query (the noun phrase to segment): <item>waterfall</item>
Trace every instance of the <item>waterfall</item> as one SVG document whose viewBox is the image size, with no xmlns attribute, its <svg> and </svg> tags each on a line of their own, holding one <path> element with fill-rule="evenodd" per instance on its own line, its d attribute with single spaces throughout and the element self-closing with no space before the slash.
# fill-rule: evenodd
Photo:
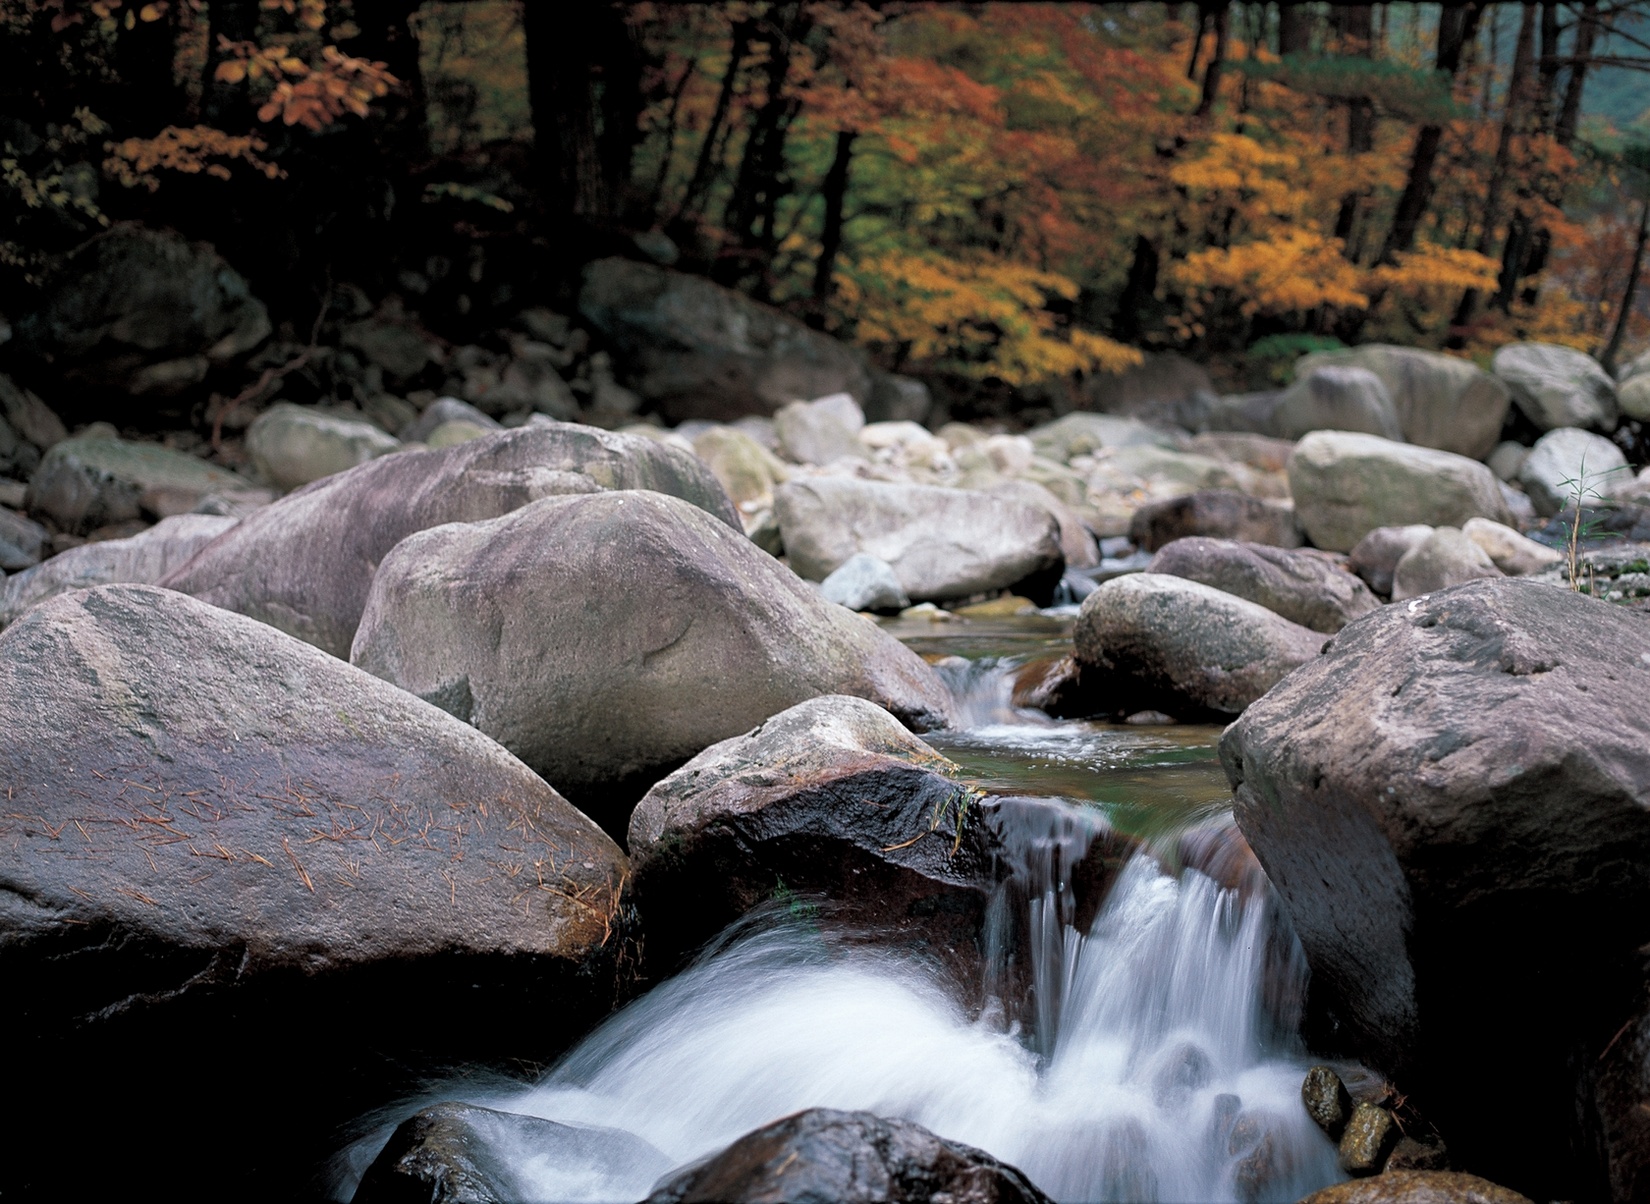
<svg viewBox="0 0 1650 1204">
<path fill-rule="evenodd" d="M 1307 1063 L 1295 1043 L 1290 1001 L 1298 1000 L 1305 973 L 1294 939 L 1279 927 L 1269 885 L 1207 851 L 1241 845 L 1226 820 L 1183 842 L 1175 855 L 1204 863 L 1171 870 L 1161 854 L 1142 849 L 1129 859 L 1085 931 L 1072 927 L 1075 904 L 1066 875 L 1104 826 L 1091 812 L 1067 804 L 1008 829 L 1016 890 L 1032 920 L 1018 947 L 1030 963 L 1027 1021 L 1004 1021 L 1014 1007 L 967 1008 L 943 974 L 901 955 L 838 939 L 803 907 L 759 917 L 727 935 L 688 969 L 609 1019 L 535 1087 L 460 1095 L 474 1102 L 570 1124 L 628 1129 L 679 1165 L 713 1153 L 749 1130 L 804 1108 L 821 1106 L 903 1117 L 1016 1164 L 1056 1199 L 1078 1201 L 1290 1201 L 1338 1179 L 1334 1149 L 1303 1112 L 1298 1091 Z M 621 1149 L 602 1175 L 570 1174 L 520 1153 L 518 1168 L 544 1201 L 634 1201 L 648 1194 L 658 1166 Z M 1007 893 L 991 909 L 1000 922 L 1017 911 Z"/>
</svg>

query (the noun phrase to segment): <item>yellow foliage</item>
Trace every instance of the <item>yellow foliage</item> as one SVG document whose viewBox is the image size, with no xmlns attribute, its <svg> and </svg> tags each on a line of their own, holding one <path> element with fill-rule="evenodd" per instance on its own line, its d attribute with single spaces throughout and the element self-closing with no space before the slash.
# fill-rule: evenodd
<svg viewBox="0 0 1650 1204">
<path fill-rule="evenodd" d="M 1140 352 L 1100 335 L 1074 328 L 1062 329 L 1047 305 L 1051 298 L 1073 299 L 1078 285 L 1064 276 L 985 256 L 965 261 L 939 255 L 891 251 L 859 260 L 838 273 L 838 301 L 855 322 L 859 340 L 896 349 L 903 358 L 976 376 L 994 376 L 1017 385 L 1083 371 L 1117 372 L 1142 361 Z"/>
<path fill-rule="evenodd" d="M 1370 274 L 1379 286 L 1412 296 L 1424 295 L 1431 290 L 1446 290 L 1455 294 L 1467 289 L 1490 290 L 1495 289 L 1500 265 L 1496 260 L 1469 250 L 1421 244 L 1415 251 L 1397 256 L 1397 265 L 1374 268 Z"/>
<path fill-rule="evenodd" d="M 1286 228 L 1272 237 L 1225 248 L 1209 248 L 1189 255 L 1172 269 L 1175 281 L 1185 288 L 1193 308 L 1200 309 L 1213 291 L 1224 290 L 1237 297 L 1242 314 L 1298 314 L 1322 306 L 1361 309 L 1368 306 L 1364 274 L 1344 258 L 1340 242 L 1308 229 Z"/>
<path fill-rule="evenodd" d="M 256 135 L 233 136 L 213 127 L 199 125 L 191 128 L 167 127 L 151 139 L 130 138 L 118 143 L 107 143 L 104 148 L 110 153 L 103 165 L 106 172 L 128 188 L 141 185 L 154 192 L 160 181 L 154 173 L 160 170 L 175 171 L 185 174 L 206 174 L 224 180 L 231 178 L 228 163 L 239 160 L 273 180 L 284 174 L 276 165 L 259 157 L 268 145 Z"/>
</svg>

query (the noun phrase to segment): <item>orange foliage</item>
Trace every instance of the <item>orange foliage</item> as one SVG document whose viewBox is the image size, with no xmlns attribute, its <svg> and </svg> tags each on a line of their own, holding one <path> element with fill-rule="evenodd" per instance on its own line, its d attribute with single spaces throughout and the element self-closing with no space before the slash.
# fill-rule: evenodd
<svg viewBox="0 0 1650 1204">
<path fill-rule="evenodd" d="M 291 53 L 284 44 L 260 48 L 250 43 L 230 43 L 225 39 L 223 49 L 235 57 L 224 60 L 216 70 L 216 78 L 224 82 L 269 81 L 275 86 L 258 111 L 258 120 L 268 123 L 278 119 L 288 126 L 299 124 L 316 131 L 348 114 L 365 118 L 372 100 L 383 96 L 399 81 L 383 63 L 347 56 L 330 44 L 322 49 L 319 64 L 311 64 Z"/>
</svg>

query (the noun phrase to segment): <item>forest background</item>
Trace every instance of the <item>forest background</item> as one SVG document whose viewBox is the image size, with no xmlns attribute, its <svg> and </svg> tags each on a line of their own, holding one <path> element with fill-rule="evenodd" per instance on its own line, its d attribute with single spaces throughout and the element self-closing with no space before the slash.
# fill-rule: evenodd
<svg viewBox="0 0 1650 1204">
<path fill-rule="evenodd" d="M 209 241 L 249 279 L 289 338 L 304 337 L 323 298 L 342 284 L 452 340 L 481 338 L 526 304 L 570 305 L 581 263 L 616 250 L 704 274 L 868 348 L 884 367 L 1027 398 L 1129 366 L 1143 350 L 1175 350 L 1203 363 L 1230 389 L 1274 385 L 1304 350 L 1379 340 L 1450 350 L 1482 361 L 1505 341 L 1562 342 L 1614 361 L 1650 341 L 1650 309 L 1638 284 L 1650 235 L 1650 24 L 1648 0 L 1471 4 L 953 4 L 770 0 L 699 4 L 442 0 L 0 0 L 0 315 L 22 313 L 62 255 L 116 220 L 138 220 Z"/>
</svg>

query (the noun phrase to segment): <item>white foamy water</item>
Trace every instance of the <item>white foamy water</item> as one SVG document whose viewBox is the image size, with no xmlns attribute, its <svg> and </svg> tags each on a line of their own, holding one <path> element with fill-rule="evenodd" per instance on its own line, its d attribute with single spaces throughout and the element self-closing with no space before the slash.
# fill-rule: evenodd
<svg viewBox="0 0 1650 1204">
<path fill-rule="evenodd" d="M 1072 1201 L 1290 1201 L 1338 1179 L 1333 1148 L 1307 1118 L 1298 1095 L 1306 1063 L 1265 1004 L 1267 977 L 1300 975 L 1299 958 L 1268 939 L 1269 895 L 1223 888 L 1195 869 L 1170 876 L 1146 853 L 1127 865 L 1086 934 L 1060 923 L 1062 883 L 1026 884 L 1038 935 L 1028 942 L 1039 997 L 1034 1034 L 1006 1031 L 994 1009 L 972 1018 L 943 979 L 905 957 L 836 943 L 806 920 L 785 920 L 731 941 L 620 1013 L 584 1041 L 537 1087 L 459 1098 L 573 1125 L 613 1127 L 641 1136 L 678 1166 L 709 1154 L 756 1127 L 810 1106 L 862 1110 L 911 1120 L 1017 1165 L 1056 1199 Z M 548 1165 L 522 1150 L 516 1168 L 544 1201 L 635 1201 L 649 1193 L 658 1164 L 619 1153 L 601 1172 Z"/>
</svg>

